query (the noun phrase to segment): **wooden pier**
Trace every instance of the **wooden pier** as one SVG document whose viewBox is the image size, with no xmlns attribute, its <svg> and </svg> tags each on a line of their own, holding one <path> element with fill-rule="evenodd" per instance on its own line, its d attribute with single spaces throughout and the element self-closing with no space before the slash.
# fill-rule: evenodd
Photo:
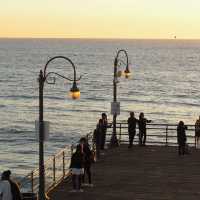
<svg viewBox="0 0 200 200">
<path fill-rule="evenodd" d="M 92 166 L 92 176 L 94 187 L 83 187 L 84 192 L 80 193 L 75 193 L 69 192 L 72 190 L 72 186 L 70 182 L 65 180 L 49 193 L 50 200 L 109 200 L 184 200 L 200 200 L 200 150 L 191 148 L 189 154 L 182 156 L 178 156 L 177 147 L 153 146 L 146 146 L 142 147 L 134 145 L 132 149 L 128 149 L 126 145 L 122 145 L 116 148 L 105 150 L 99 161 Z"/>
</svg>

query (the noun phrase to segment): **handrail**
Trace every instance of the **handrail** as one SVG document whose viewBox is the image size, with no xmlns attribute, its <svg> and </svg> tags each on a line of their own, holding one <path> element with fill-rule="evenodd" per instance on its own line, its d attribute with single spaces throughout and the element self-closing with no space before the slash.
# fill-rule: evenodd
<svg viewBox="0 0 200 200">
<path fill-rule="evenodd" d="M 147 139 L 146 144 L 149 145 L 154 144 L 159 145 L 163 145 L 163 144 L 167 146 L 170 145 L 177 145 L 177 139 L 176 141 L 177 135 L 177 124 L 157 123 L 147 123 L 146 130 L 147 128 Z M 128 143 L 128 126 L 127 121 L 118 121 L 116 125 L 117 131 L 117 135 L 119 143 Z M 196 147 L 195 132 L 195 125 L 193 124 L 186 124 L 188 128 L 186 132 L 188 141 L 186 142 L 189 144 Z M 112 134 L 112 123 L 109 123 L 109 125 L 107 131 L 107 143 L 110 139 L 109 138 Z M 135 143 L 137 143 L 139 139 L 135 135 Z M 137 134 L 138 136 L 139 131 L 137 126 L 136 129 Z"/>
<path fill-rule="evenodd" d="M 45 165 L 45 177 L 46 187 L 45 191 L 47 192 L 54 187 L 60 182 L 64 179 L 69 177 L 69 167 L 71 156 L 76 146 L 75 144 L 70 144 L 72 145 L 61 150 L 53 156 L 46 160 Z M 147 123 L 147 136 L 146 145 L 158 145 L 173 146 L 177 145 L 177 139 L 176 141 L 177 136 L 176 131 L 177 124 L 169 124 Z M 30 173 L 21 180 L 20 183 L 22 191 L 36 193 L 38 192 L 39 176 L 39 169 L 37 168 Z M 128 125 L 126 121 L 119 122 L 119 120 L 116 124 L 116 131 L 119 144 L 128 143 L 129 139 L 128 138 Z M 187 136 L 188 140 L 188 144 L 196 147 L 196 143 L 194 129 L 195 131 L 195 126 L 191 124 L 188 124 Z M 112 135 L 112 123 L 108 123 L 106 143 L 109 143 Z M 91 131 L 90 133 L 86 135 L 88 142 L 94 151 L 95 146 L 93 144 L 93 135 Z M 138 143 L 138 139 L 136 135 L 135 138 L 134 143 Z M 138 132 L 138 126 L 137 128 L 137 134 Z"/>
<path fill-rule="evenodd" d="M 71 156 L 72 153 L 75 148 L 75 144 L 71 144 L 71 148 L 70 146 L 68 146 L 58 152 L 54 155 L 48 158 L 45 162 L 45 191 L 48 192 L 64 179 L 68 177 L 70 175 L 69 171 L 69 167 Z M 20 186 L 21 191 L 24 192 L 38 193 L 39 185 L 39 170 L 37 167 L 36 169 L 32 171 L 22 179 L 21 179 L 19 184 Z M 91 146 L 92 146 L 92 134 L 91 132 L 84 137 L 88 137 L 88 141 Z"/>
</svg>

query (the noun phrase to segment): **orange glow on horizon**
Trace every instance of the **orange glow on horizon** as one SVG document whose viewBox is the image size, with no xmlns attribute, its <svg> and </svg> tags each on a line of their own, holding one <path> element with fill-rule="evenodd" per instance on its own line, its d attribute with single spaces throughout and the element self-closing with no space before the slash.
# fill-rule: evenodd
<svg viewBox="0 0 200 200">
<path fill-rule="evenodd" d="M 200 17 L 200 0 L 139 0 L 116 0 L 118 1 L 110 0 L 76 0 L 72 1 L 60 0 L 56 1 L 52 0 L 45 0 L 41 1 L 37 0 L 29 0 L 31 1 L 22 0 L 16 1 L 8 0 L 4 2 L 1 2 L 0 23 L 1 28 L 0 37 L 45 38 L 142 38 L 173 39 L 175 35 L 179 39 L 200 39 L 200 28 L 198 25 Z"/>
</svg>

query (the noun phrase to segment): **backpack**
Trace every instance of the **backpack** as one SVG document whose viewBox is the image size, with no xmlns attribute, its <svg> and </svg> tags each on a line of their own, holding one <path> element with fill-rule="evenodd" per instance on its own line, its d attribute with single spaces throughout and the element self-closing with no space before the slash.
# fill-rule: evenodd
<svg viewBox="0 0 200 200">
<path fill-rule="evenodd" d="M 22 200 L 21 195 L 19 188 L 19 187 L 16 183 L 11 180 L 9 180 L 10 186 L 11 186 L 12 200 Z"/>
</svg>

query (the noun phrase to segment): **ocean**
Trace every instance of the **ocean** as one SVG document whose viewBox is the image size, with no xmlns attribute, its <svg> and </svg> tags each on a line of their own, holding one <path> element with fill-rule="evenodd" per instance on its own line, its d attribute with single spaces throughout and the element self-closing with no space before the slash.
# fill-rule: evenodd
<svg viewBox="0 0 200 200">
<path fill-rule="evenodd" d="M 16 176 L 23 176 L 38 166 L 38 142 L 36 141 L 35 124 L 35 120 L 38 120 L 38 77 L 40 69 L 43 69 L 47 61 L 52 57 L 60 55 L 70 58 L 76 66 L 78 76 L 83 75 L 82 79 L 79 81 L 78 86 L 81 92 L 81 98 L 78 100 L 71 100 L 68 94 L 71 87 L 71 83 L 58 78 L 55 85 L 51 85 L 45 84 L 44 93 L 44 120 L 50 121 L 50 137 L 49 141 L 45 142 L 45 154 L 46 158 L 66 146 L 78 140 L 80 136 L 93 131 L 102 112 L 106 112 L 108 116 L 108 120 L 112 122 L 112 116 L 110 113 L 110 104 L 113 100 L 113 64 L 117 51 L 124 48 L 128 53 L 132 75 L 130 79 L 119 78 L 117 99 L 121 104 L 120 114 L 117 119 L 126 121 L 129 116 L 129 111 L 134 111 L 137 118 L 140 112 L 144 112 L 146 117 L 153 120 L 154 123 L 172 123 L 177 124 L 179 120 L 183 120 L 187 124 L 194 124 L 196 119 L 200 114 L 200 86 L 199 82 L 200 72 L 200 40 L 149 40 L 71 39 L 0 39 L 0 172 L 7 169 L 11 169 Z M 47 71 L 57 72 L 68 77 L 72 77 L 73 71 L 69 63 L 64 60 L 56 60 L 49 64 Z"/>
</svg>

